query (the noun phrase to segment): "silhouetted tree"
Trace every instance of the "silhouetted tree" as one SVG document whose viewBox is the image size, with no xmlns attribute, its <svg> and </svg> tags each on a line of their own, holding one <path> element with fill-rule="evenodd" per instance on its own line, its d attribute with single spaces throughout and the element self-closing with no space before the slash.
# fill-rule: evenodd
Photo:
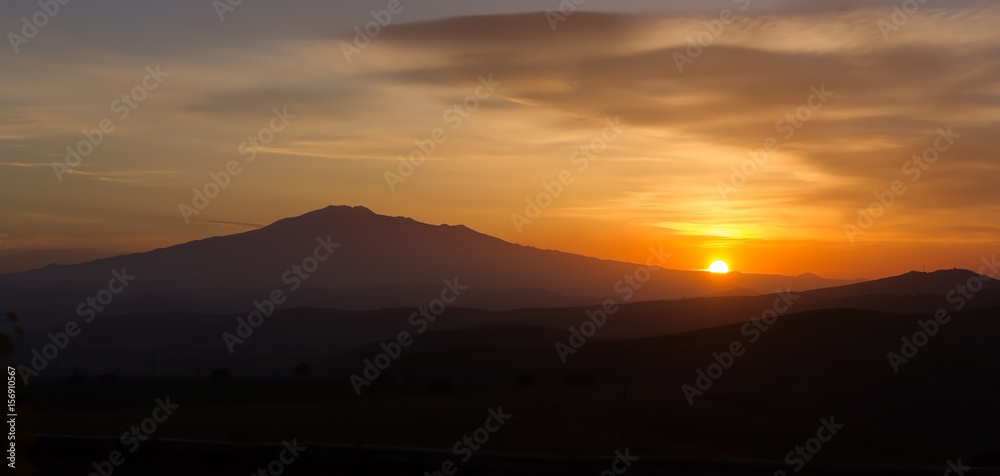
<svg viewBox="0 0 1000 476">
<path fill-rule="evenodd" d="M 300 363 L 295 366 L 294 371 L 295 376 L 299 378 L 303 378 L 308 377 L 310 371 L 310 367 L 304 363 Z"/>
<path fill-rule="evenodd" d="M 211 371 L 210 376 L 211 380 L 216 381 L 220 381 L 230 379 L 231 375 L 229 370 L 225 368 L 221 368 L 219 369 L 215 369 Z"/>
<path fill-rule="evenodd" d="M 535 384 L 535 380 L 533 376 L 528 374 L 521 374 L 516 377 L 515 382 L 518 387 L 525 388 L 533 386 Z"/>
<path fill-rule="evenodd" d="M 372 388 L 392 388 L 395 384 L 395 379 L 393 375 L 388 373 L 382 373 L 377 379 L 372 382 Z"/>
<path fill-rule="evenodd" d="M 76 369 L 72 375 L 68 379 L 69 383 L 74 386 L 79 386 L 84 384 L 88 382 L 88 377 L 77 369 Z"/>
<path fill-rule="evenodd" d="M 103 383 L 113 383 L 119 381 L 119 376 L 114 373 L 105 373 L 98 376 L 98 380 Z"/>
<path fill-rule="evenodd" d="M 234 442 L 240 443 L 244 443 L 250 441 L 250 435 L 246 424 L 240 424 L 230 428 L 229 433 L 229 441 Z"/>
<path fill-rule="evenodd" d="M 570 374 L 566 380 L 568 385 L 576 387 L 591 386 L 596 382 L 593 376 L 589 374 L 581 374 L 577 373 L 575 374 Z"/>
<path fill-rule="evenodd" d="M 0 355 L 11 357 L 15 354 L 15 348 L 13 340 L 10 335 L 4 332 L 0 332 Z M 5 318 L 0 323 L 9 322 L 14 325 L 13 330 L 17 336 L 24 336 L 24 330 L 21 326 L 17 325 L 18 317 L 14 312 L 7 312 Z"/>
<path fill-rule="evenodd" d="M 430 381 L 429 385 L 429 389 L 434 393 L 440 394 L 449 393 L 453 390 L 453 385 L 451 381 L 443 378 L 439 378 Z"/>
</svg>

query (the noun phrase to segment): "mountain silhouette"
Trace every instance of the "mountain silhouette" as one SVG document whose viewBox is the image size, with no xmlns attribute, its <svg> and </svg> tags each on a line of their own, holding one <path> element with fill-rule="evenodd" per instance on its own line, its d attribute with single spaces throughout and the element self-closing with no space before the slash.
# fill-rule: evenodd
<svg viewBox="0 0 1000 476">
<path fill-rule="evenodd" d="M 657 263 L 665 268 L 650 272 L 649 281 L 624 293 L 625 276 L 646 276 L 646 266 L 514 244 L 458 225 L 431 225 L 403 217 L 381 216 L 364 207 L 331 206 L 296 217 L 283 219 L 259 229 L 231 235 L 208 238 L 146 252 L 123 255 L 72 265 L 52 265 L 29 271 L 0 275 L 0 296 L 11 308 L 46 313 L 73 313 L 79 303 L 105 288 L 115 269 L 136 277 L 102 315 L 156 311 L 249 312 L 253 301 L 266 299 L 275 288 L 287 293 L 286 307 L 304 306 L 355 309 L 425 305 L 439 294 L 447 279 L 469 287 L 457 305 L 490 309 L 536 308 L 596 304 L 608 299 L 635 301 L 712 295 L 738 288 L 748 293 L 771 293 L 778 289 L 806 290 L 851 283 L 809 275 L 796 277 L 742 273 L 719 275 L 701 271 L 671 270 L 669 255 Z M 289 274 L 294 265 L 302 266 L 325 240 L 338 246 L 303 280 Z M 290 277 L 300 283 L 292 291 Z"/>
</svg>

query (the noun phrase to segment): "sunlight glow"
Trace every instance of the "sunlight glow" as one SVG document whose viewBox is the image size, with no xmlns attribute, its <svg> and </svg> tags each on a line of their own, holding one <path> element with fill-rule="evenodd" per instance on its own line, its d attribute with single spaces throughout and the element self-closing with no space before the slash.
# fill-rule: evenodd
<svg viewBox="0 0 1000 476">
<path fill-rule="evenodd" d="M 723 261 L 718 261 L 712 262 L 708 270 L 713 273 L 728 273 L 729 269 L 728 265 Z"/>
</svg>

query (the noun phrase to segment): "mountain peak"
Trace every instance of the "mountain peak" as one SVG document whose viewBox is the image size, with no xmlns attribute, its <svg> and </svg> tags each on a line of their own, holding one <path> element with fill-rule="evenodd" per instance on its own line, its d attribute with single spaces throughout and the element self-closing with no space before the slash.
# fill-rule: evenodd
<svg viewBox="0 0 1000 476">
<path fill-rule="evenodd" d="M 363 226 L 362 223 L 369 223 L 371 219 L 382 223 L 403 222 L 431 227 L 436 226 L 427 223 L 421 222 L 410 217 L 400 216 L 381 215 L 364 206 L 334 205 L 329 205 L 323 208 L 311 211 L 295 217 L 284 218 L 273 224 L 300 224 L 312 222 L 335 220 L 344 220 L 358 226 Z M 455 225 L 442 223 L 436 228 L 474 232 L 475 231 L 462 224 Z"/>
<path fill-rule="evenodd" d="M 335 205 L 329 205 L 325 207 L 310 211 L 297 216 L 289 217 L 281 219 L 263 228 L 266 229 L 275 226 L 286 226 L 292 224 L 314 223 L 325 222 L 329 220 L 358 219 L 369 218 L 379 216 L 371 210 L 363 206 Z"/>
<path fill-rule="evenodd" d="M 350 212 L 369 215 L 374 215 L 375 213 L 367 207 L 361 206 L 337 205 L 328 205 L 326 207 L 306 213 L 307 215 L 313 213 L 352 213 Z"/>
</svg>

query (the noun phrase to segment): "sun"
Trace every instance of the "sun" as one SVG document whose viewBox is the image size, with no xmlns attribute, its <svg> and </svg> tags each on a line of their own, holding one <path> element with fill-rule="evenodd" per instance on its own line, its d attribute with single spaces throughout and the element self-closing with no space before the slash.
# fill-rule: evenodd
<svg viewBox="0 0 1000 476">
<path fill-rule="evenodd" d="M 709 268 L 709 271 L 713 273 L 728 273 L 729 269 L 728 265 L 723 261 L 719 260 L 712 263 Z"/>
</svg>

